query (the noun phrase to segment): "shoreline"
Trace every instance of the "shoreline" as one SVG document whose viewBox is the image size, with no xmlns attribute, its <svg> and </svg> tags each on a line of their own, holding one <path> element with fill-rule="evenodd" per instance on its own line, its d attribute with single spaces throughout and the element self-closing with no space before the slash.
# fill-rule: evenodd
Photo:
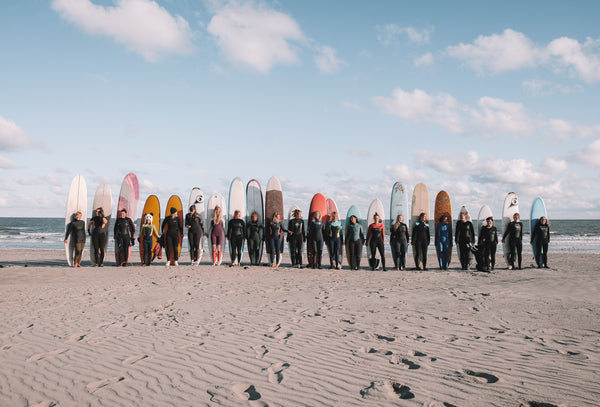
<svg viewBox="0 0 600 407">
<path fill-rule="evenodd" d="M 113 405 L 118 406 L 210 405 L 287 406 L 324 405 L 361 406 L 365 405 L 454 406 L 506 405 L 593 406 L 600 397 L 600 365 L 598 271 L 599 254 L 550 254 L 551 269 L 506 270 L 500 267 L 491 273 L 451 270 L 373 272 L 364 268 L 358 271 L 252 267 L 172 266 L 67 268 L 64 251 L 32 252 L 24 259 L 24 251 L 0 250 L 0 385 L 0 405 L 25 406 Z"/>
</svg>

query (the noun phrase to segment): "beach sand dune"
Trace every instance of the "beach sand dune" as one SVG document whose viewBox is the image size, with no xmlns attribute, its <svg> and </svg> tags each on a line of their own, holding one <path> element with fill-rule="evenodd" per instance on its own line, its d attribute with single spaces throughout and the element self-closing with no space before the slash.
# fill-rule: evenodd
<svg viewBox="0 0 600 407">
<path fill-rule="evenodd" d="M 503 266 L 490 274 L 459 271 L 350 271 L 255 267 L 241 268 L 184 265 L 166 269 L 165 265 L 68 269 L 60 251 L 28 252 L 0 250 L 0 405 L 5 406 L 199 406 L 203 405 L 316 406 L 412 405 L 419 406 L 573 406 L 598 405 L 600 394 L 600 300 L 598 278 L 599 254 L 550 254 L 551 270 L 508 271 Z"/>
</svg>

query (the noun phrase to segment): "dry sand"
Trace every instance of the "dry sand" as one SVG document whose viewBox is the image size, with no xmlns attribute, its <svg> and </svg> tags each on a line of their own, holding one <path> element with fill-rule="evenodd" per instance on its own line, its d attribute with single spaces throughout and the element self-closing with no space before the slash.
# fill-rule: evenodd
<svg viewBox="0 0 600 407">
<path fill-rule="evenodd" d="M 68 269 L 61 251 L 0 251 L 0 406 L 201 406 L 205 405 L 296 406 L 374 406 L 383 405 L 453 406 L 597 406 L 600 398 L 600 308 L 598 254 L 550 254 L 551 270 L 508 271 L 503 266 L 490 274 L 459 271 L 340 271 L 258 267 L 238 268 L 184 265 L 167 269 L 165 265 Z"/>
</svg>

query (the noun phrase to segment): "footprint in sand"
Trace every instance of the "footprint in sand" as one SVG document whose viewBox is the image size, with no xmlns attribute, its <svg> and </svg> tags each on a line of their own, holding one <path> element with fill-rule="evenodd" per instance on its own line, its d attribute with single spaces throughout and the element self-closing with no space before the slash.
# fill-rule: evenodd
<svg viewBox="0 0 600 407">
<path fill-rule="evenodd" d="M 261 394 L 256 390 L 255 386 L 250 384 L 245 383 L 241 383 L 233 386 L 231 389 L 241 400 L 245 400 L 252 401 L 261 399 Z"/>
<path fill-rule="evenodd" d="M 402 364 L 405 369 L 411 370 L 415 370 L 420 368 L 421 366 L 420 365 L 413 362 L 408 359 L 404 358 L 399 355 L 396 354 L 391 356 L 390 363 L 393 364 Z"/>
<path fill-rule="evenodd" d="M 29 357 L 26 361 L 27 362 L 32 362 L 41 360 L 59 355 L 64 353 L 68 351 L 68 349 L 58 349 L 53 351 L 44 353 L 36 354 Z"/>
<path fill-rule="evenodd" d="M 29 407 L 53 407 L 57 406 L 57 403 L 54 401 L 48 400 L 47 400 L 34 404 L 29 405 Z"/>
<path fill-rule="evenodd" d="M 141 355 L 136 355 L 126 358 L 122 363 L 122 365 L 131 365 L 141 360 L 148 358 L 148 355 L 144 354 L 139 354 Z"/>
<path fill-rule="evenodd" d="M 256 358 L 259 359 L 263 359 L 264 357 L 268 352 L 268 350 L 266 346 L 264 345 L 260 345 L 262 346 L 253 346 L 252 348 L 255 352 Z"/>
<path fill-rule="evenodd" d="M 67 340 L 67 342 L 78 342 L 83 340 L 89 333 L 87 332 L 83 333 L 75 333 L 69 336 L 69 337 Z"/>
<path fill-rule="evenodd" d="M 410 387 L 396 382 L 386 382 L 385 385 L 388 395 L 392 398 L 396 396 L 403 400 L 413 399 L 415 396 L 411 391 Z"/>
<path fill-rule="evenodd" d="M 115 376 L 117 377 L 113 377 L 89 383 L 86 387 L 86 388 L 90 393 L 94 393 L 95 391 L 104 387 L 124 380 L 125 378 L 121 376 Z"/>
<path fill-rule="evenodd" d="M 456 407 L 455 405 L 445 402 L 441 402 L 434 400 L 429 400 L 424 402 L 423 407 Z"/>
<path fill-rule="evenodd" d="M 467 369 L 463 369 L 463 372 L 481 383 L 493 384 L 499 381 L 499 378 L 491 374 L 480 372 L 475 372 L 471 370 Z"/>
<path fill-rule="evenodd" d="M 288 363 L 284 362 L 280 362 L 270 366 L 267 370 L 268 374 L 268 378 L 269 382 L 275 384 L 279 384 L 283 380 L 283 376 L 282 371 L 286 369 L 290 366 Z"/>
<path fill-rule="evenodd" d="M 376 335 L 376 338 L 380 340 L 383 340 L 389 342 L 394 342 L 395 340 L 395 338 L 382 335 Z"/>
<path fill-rule="evenodd" d="M 530 400 L 520 399 L 519 402 L 519 407 L 559 407 L 558 405 L 550 403 L 545 402 L 541 402 Z"/>
</svg>

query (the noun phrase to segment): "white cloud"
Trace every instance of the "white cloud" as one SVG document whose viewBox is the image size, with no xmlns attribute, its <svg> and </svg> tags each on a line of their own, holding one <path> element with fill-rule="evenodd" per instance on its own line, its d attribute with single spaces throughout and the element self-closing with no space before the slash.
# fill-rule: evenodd
<svg viewBox="0 0 600 407">
<path fill-rule="evenodd" d="M 585 148 L 571 155 L 571 159 L 575 161 L 591 167 L 600 168 L 600 137 L 590 144 Z"/>
<path fill-rule="evenodd" d="M 0 157 L 0 169 L 4 169 L 15 168 L 16 166 L 16 164 L 11 160 L 5 157 L 1 156 Z"/>
<path fill-rule="evenodd" d="M 306 38 L 299 26 L 290 16 L 263 6 L 259 6 L 249 2 L 243 3 L 233 2 L 218 10 L 211 20 L 207 28 L 209 33 L 217 38 L 218 43 L 225 56 L 232 61 L 249 67 L 262 73 L 268 73 L 276 64 L 294 64 L 298 62 L 298 53 L 293 44 L 304 43 Z"/>
<path fill-rule="evenodd" d="M 118 43 L 125 45 L 130 50 L 140 54 L 148 61 L 156 62 L 162 54 L 187 54 L 193 49 L 192 40 L 192 33 L 186 20 L 180 16 L 173 16 L 165 9 L 152 0 L 117 0 L 114 7 L 105 7 L 93 4 L 90 0 L 52 0 L 52 8 L 64 18 L 89 33 L 109 37 Z"/>
<path fill-rule="evenodd" d="M 600 126 L 581 126 L 557 119 L 547 119 L 530 116 L 522 104 L 485 96 L 479 99 L 476 106 L 469 106 L 458 102 L 453 96 L 443 93 L 431 95 L 424 91 L 417 89 L 410 93 L 399 88 L 392 91 L 392 97 L 377 96 L 372 98 L 372 102 L 388 113 L 404 119 L 413 124 L 435 124 L 440 126 L 450 133 L 468 135 L 474 134 L 486 138 L 499 134 L 505 134 L 515 137 L 530 137 L 539 132 L 546 137 L 567 140 L 573 138 L 600 136 Z"/>
<path fill-rule="evenodd" d="M 583 88 L 581 85 L 577 85 L 569 86 L 563 84 L 555 83 L 546 80 L 536 79 L 531 79 L 529 80 L 523 81 L 522 86 L 527 90 L 529 94 L 537 96 L 546 96 L 558 94 L 566 94 L 577 93 L 582 92 Z"/>
<path fill-rule="evenodd" d="M 431 42 L 431 36 L 435 30 L 432 26 L 421 29 L 417 29 L 411 26 L 401 27 L 395 24 L 387 24 L 385 25 L 377 25 L 376 28 L 378 41 L 384 45 L 389 45 L 396 41 L 396 38 L 402 35 L 406 35 L 410 41 L 416 44 L 421 45 L 427 44 Z"/>
<path fill-rule="evenodd" d="M 344 62 L 336 56 L 337 52 L 336 50 L 328 46 L 323 45 L 321 46 L 317 46 L 316 49 L 317 54 L 315 57 L 315 62 L 320 72 L 325 74 L 329 74 L 339 72 Z"/>
<path fill-rule="evenodd" d="M 0 151 L 16 151 L 21 150 L 34 144 L 25 131 L 24 131 L 13 121 L 0 116 Z"/>
<path fill-rule="evenodd" d="M 414 59 L 414 63 L 416 67 L 425 67 L 430 66 L 434 64 L 434 59 L 433 55 L 429 52 L 428 52 L 423 55 Z"/>
<path fill-rule="evenodd" d="M 468 66 L 480 74 L 490 73 L 494 74 L 502 72 L 536 67 L 542 65 L 565 69 L 589 83 L 600 81 L 600 40 L 589 38 L 582 44 L 575 39 L 564 37 L 555 39 L 546 46 L 538 46 L 524 34 L 507 28 L 503 33 L 477 37 L 472 44 L 461 44 L 447 48 L 447 52 L 450 56 L 463 61 Z M 538 87 L 540 83 L 528 83 L 529 87 Z"/>
</svg>

